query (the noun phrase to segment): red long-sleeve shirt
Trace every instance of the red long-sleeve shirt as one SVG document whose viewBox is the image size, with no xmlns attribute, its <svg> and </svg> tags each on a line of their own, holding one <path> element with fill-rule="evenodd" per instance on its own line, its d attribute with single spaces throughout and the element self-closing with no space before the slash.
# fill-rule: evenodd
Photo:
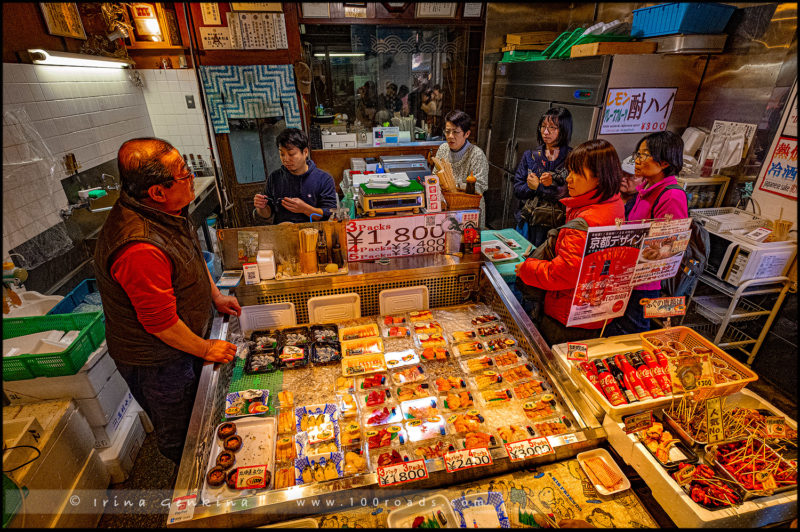
<svg viewBox="0 0 800 532">
<path fill-rule="evenodd" d="M 178 322 L 177 306 L 171 279 L 173 268 L 170 260 L 164 252 L 152 244 L 141 242 L 134 242 L 123 247 L 117 254 L 110 271 L 112 278 L 121 285 L 133 304 L 138 319 L 148 333 L 155 334 L 163 331 Z"/>
</svg>

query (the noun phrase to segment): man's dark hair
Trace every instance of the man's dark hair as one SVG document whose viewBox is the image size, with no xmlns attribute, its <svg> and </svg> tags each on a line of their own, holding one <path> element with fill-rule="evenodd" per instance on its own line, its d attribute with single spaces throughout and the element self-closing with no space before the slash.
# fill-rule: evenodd
<svg viewBox="0 0 800 532">
<path fill-rule="evenodd" d="M 127 140 L 118 151 L 118 168 L 122 190 L 132 198 L 141 199 L 148 197 L 148 191 L 151 186 L 162 183 L 168 189 L 174 184 L 172 170 L 166 167 L 162 161 L 163 157 L 175 149 L 168 141 L 153 137 L 146 137 Z"/>
<path fill-rule="evenodd" d="M 557 146 L 568 146 L 571 141 L 572 129 L 572 117 L 570 111 L 565 108 L 556 106 L 549 109 L 541 116 L 537 126 L 537 139 L 540 144 L 544 144 L 541 132 L 541 127 L 546 120 L 551 121 L 557 126 L 559 130 L 556 142 Z"/>
<path fill-rule="evenodd" d="M 291 147 L 295 147 L 302 152 L 304 149 L 308 148 L 309 142 L 305 132 L 297 128 L 286 128 L 276 137 L 276 145 L 278 148 L 282 147 L 288 149 Z"/>
<path fill-rule="evenodd" d="M 454 110 L 445 115 L 445 123 L 450 122 L 459 127 L 465 134 L 470 130 L 472 123 L 470 116 L 466 113 L 460 110 Z"/>
<path fill-rule="evenodd" d="M 596 139 L 582 143 L 569 153 L 565 162 L 566 167 L 569 171 L 585 176 L 587 170 L 598 179 L 598 185 L 592 198 L 598 198 L 598 203 L 605 201 L 619 192 L 622 170 L 618 155 L 613 145 L 603 139 Z"/>
<path fill-rule="evenodd" d="M 638 152 L 642 142 L 646 142 L 647 149 L 655 162 L 659 163 L 665 162 L 669 165 L 663 169 L 664 176 L 677 176 L 683 168 L 683 156 L 684 144 L 682 138 L 676 134 L 670 131 L 663 131 L 650 134 L 642 138 L 636 145 L 636 152 Z"/>
</svg>

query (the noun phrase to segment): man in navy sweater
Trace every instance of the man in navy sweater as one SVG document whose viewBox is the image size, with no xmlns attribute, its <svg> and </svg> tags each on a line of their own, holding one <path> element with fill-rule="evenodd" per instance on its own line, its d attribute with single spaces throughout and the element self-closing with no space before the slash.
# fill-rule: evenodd
<svg viewBox="0 0 800 532">
<path fill-rule="evenodd" d="M 280 155 L 282 166 L 270 174 L 265 186 L 263 194 L 254 195 L 255 214 L 263 218 L 269 218 L 274 215 L 273 224 L 309 222 L 312 213 L 322 217 L 314 217 L 314 221 L 327 220 L 337 205 L 337 197 L 334 180 L 330 174 L 317 168 L 314 162 L 309 159 L 308 138 L 302 130 L 295 128 L 286 128 L 278 135 L 276 142 Z"/>
</svg>

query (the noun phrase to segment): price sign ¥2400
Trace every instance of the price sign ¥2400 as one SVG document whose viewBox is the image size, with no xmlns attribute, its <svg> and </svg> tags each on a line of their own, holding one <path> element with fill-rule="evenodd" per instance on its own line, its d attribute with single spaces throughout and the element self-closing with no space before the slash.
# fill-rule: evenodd
<svg viewBox="0 0 800 532">
<path fill-rule="evenodd" d="M 459 470 L 490 465 L 494 463 L 488 449 L 484 447 L 483 448 L 467 449 L 449 452 L 444 455 L 444 460 L 447 472 L 451 473 Z"/>
<path fill-rule="evenodd" d="M 386 466 L 379 466 L 377 470 L 378 480 L 379 487 L 384 487 L 428 478 L 428 472 L 423 459 L 417 460 Z"/>
</svg>

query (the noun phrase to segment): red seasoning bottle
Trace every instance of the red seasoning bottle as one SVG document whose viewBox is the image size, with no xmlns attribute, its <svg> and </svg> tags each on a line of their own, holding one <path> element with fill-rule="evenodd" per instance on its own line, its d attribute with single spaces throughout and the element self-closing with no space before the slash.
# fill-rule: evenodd
<svg viewBox="0 0 800 532">
<path fill-rule="evenodd" d="M 593 364 L 587 361 L 583 361 L 578 365 L 581 370 L 592 385 L 599 391 L 601 395 L 605 396 L 605 392 L 600 384 L 596 368 Z"/>
<path fill-rule="evenodd" d="M 659 364 L 654 355 L 647 351 L 638 351 L 640 355 L 645 362 L 664 393 L 671 393 L 671 379 L 668 373 Z"/>
<path fill-rule="evenodd" d="M 619 388 L 625 396 L 628 403 L 632 403 L 638 400 L 636 395 L 631 388 L 630 384 L 626 383 L 627 380 L 622 371 L 614 361 L 612 357 L 607 357 L 604 362 L 615 379 Z"/>
<path fill-rule="evenodd" d="M 599 380 L 604 392 L 604 395 L 612 406 L 617 406 L 628 403 L 618 386 L 614 378 L 605 364 L 599 359 L 592 361 L 596 368 Z"/>
<path fill-rule="evenodd" d="M 651 373 L 649 368 L 642 358 L 635 353 L 631 354 L 630 355 L 629 359 L 643 383 L 645 387 L 652 396 L 654 398 L 662 397 L 665 395 L 658 383 Z"/>
</svg>

